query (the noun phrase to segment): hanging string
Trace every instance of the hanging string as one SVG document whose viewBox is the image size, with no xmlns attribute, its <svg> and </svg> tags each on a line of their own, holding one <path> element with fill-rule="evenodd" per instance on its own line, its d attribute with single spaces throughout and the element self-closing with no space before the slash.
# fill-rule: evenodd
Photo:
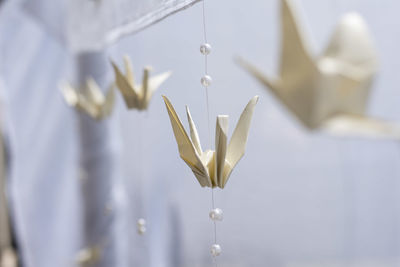
<svg viewBox="0 0 400 267">
<path fill-rule="evenodd" d="M 204 33 L 204 44 L 200 48 L 201 53 L 204 55 L 204 67 L 205 75 L 201 79 L 201 84 L 205 87 L 206 97 L 207 120 L 208 128 L 208 136 L 209 146 L 212 150 L 212 143 L 210 121 L 209 95 L 208 88 L 212 81 L 211 77 L 208 74 L 208 55 L 211 51 L 211 46 L 208 44 L 206 23 L 205 0 L 203 0 L 202 5 L 203 35 Z M 220 209 L 216 209 L 215 204 L 214 188 L 211 188 L 211 194 L 212 210 L 210 213 L 210 217 L 213 221 L 214 229 L 214 243 L 211 248 L 211 254 L 212 254 L 215 267 L 218 266 L 216 257 L 221 254 L 221 249 L 217 242 L 217 221 L 222 219 L 222 212 Z"/>
<path fill-rule="evenodd" d="M 137 232 L 140 236 L 141 235 L 145 234 L 146 230 L 146 221 L 144 215 L 144 205 L 142 201 L 143 199 L 143 183 L 144 177 L 143 177 L 145 172 L 144 169 L 144 159 L 143 161 L 144 149 L 143 150 L 144 142 L 143 137 L 144 129 L 143 131 L 144 125 L 144 121 L 147 120 L 148 116 L 148 112 L 146 111 L 144 115 L 139 118 L 140 123 L 139 126 L 139 132 L 138 130 L 139 136 L 138 140 L 139 146 L 139 151 L 138 155 L 142 155 L 138 158 L 137 164 L 139 169 L 138 170 L 138 177 L 139 177 L 137 181 L 139 190 L 136 192 L 138 196 L 139 206 L 139 214 L 141 215 L 137 221 Z"/>
<path fill-rule="evenodd" d="M 217 244 L 217 228 L 216 221 L 214 221 L 214 243 Z M 214 194 L 214 190 L 212 187 L 211 191 L 212 199 L 212 209 L 215 210 L 215 201 Z"/>
<path fill-rule="evenodd" d="M 217 241 L 217 224 L 216 220 L 213 220 L 214 228 L 214 244 L 211 251 L 213 258 L 215 267 L 216 267 L 218 266 L 217 261 L 216 255 L 217 257 L 220 252 L 214 250 L 220 250 L 220 248 Z M 211 189 L 212 201 L 212 213 L 215 212 L 216 208 L 215 207 L 214 188 Z M 218 247 L 215 247 L 216 246 Z"/>
<path fill-rule="evenodd" d="M 210 114 L 209 101 L 209 97 L 208 88 L 211 82 L 211 78 L 208 83 L 207 81 L 207 77 L 210 78 L 210 76 L 208 74 L 208 55 L 210 52 L 210 45 L 208 44 L 207 37 L 206 23 L 205 6 L 205 0 L 203 0 L 202 5 L 203 24 L 204 44 L 200 47 L 201 51 L 204 56 L 205 63 L 204 65 L 205 75 L 202 79 L 201 83 L 205 86 L 206 98 L 207 117 L 208 131 L 208 138 L 210 150 L 212 147 L 211 131 L 210 122 Z"/>
</svg>

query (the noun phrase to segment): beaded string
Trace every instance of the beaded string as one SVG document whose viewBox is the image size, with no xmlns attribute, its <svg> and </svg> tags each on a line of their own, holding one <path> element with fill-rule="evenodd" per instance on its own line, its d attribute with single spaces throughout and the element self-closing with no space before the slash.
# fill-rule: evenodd
<svg viewBox="0 0 400 267">
<path fill-rule="evenodd" d="M 212 148 L 210 120 L 209 97 L 208 91 L 208 87 L 211 85 L 212 79 L 208 74 L 208 56 L 210 53 L 212 48 L 211 47 L 207 40 L 206 20 L 205 9 L 205 0 L 203 0 L 202 5 L 202 15 L 203 25 L 204 43 L 200 47 L 200 51 L 204 56 L 205 70 L 205 75 L 201 79 L 201 84 L 205 87 L 206 97 L 207 118 L 208 126 L 208 136 L 210 150 Z M 221 209 L 215 208 L 215 204 L 214 187 L 211 190 L 211 199 L 212 209 L 209 215 L 210 219 L 213 221 L 214 231 L 214 243 L 211 247 L 211 253 L 215 266 L 217 267 L 217 257 L 222 253 L 221 246 L 217 242 L 217 221 L 222 221 L 223 217 L 223 213 Z"/>
</svg>

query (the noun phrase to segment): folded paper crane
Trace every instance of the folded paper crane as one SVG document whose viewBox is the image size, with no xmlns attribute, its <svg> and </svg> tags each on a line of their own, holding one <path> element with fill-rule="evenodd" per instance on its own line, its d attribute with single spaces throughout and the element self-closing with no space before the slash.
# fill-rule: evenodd
<svg viewBox="0 0 400 267">
<path fill-rule="evenodd" d="M 116 80 L 116 84 L 120 91 L 128 108 L 131 109 L 146 110 L 153 95 L 157 88 L 168 79 L 172 72 L 165 72 L 150 78 L 149 75 L 151 68 L 147 67 L 144 70 L 143 79 L 141 85 L 136 85 L 135 83 L 132 66 L 131 62 L 128 56 L 124 56 L 124 60 L 126 75 L 123 74 L 115 63 L 111 61 L 115 74 Z"/>
<path fill-rule="evenodd" d="M 77 253 L 75 261 L 79 267 L 88 267 L 96 265 L 99 261 L 101 257 L 101 248 L 97 246 L 92 247 L 86 248 L 81 250 Z"/>
<path fill-rule="evenodd" d="M 71 85 L 67 83 L 61 84 L 61 90 L 63 94 L 65 100 L 67 104 L 75 108 L 79 111 L 87 114 L 93 118 L 97 120 L 101 120 L 111 115 L 112 111 L 114 107 L 115 99 L 115 90 L 113 84 L 109 89 L 105 96 L 96 82 L 92 78 L 88 78 L 86 82 L 86 86 L 82 90 L 78 90 L 74 89 Z"/>
<path fill-rule="evenodd" d="M 312 130 L 321 129 L 337 135 L 358 135 L 387 138 L 400 138 L 400 127 L 381 120 L 369 118 L 366 114 L 366 108 L 370 92 L 372 81 L 377 69 L 377 55 L 366 24 L 358 14 L 352 13 L 345 15 L 340 21 L 325 51 L 321 56 L 314 58 L 311 54 L 308 44 L 308 40 L 299 24 L 293 5 L 290 0 L 281 0 L 281 21 L 282 25 L 280 77 L 275 79 L 266 76 L 254 66 L 239 58 L 239 63 L 271 91 L 300 121 L 303 125 Z"/>
<path fill-rule="evenodd" d="M 176 140 L 178 145 L 178 149 L 181 157 L 191 169 L 202 187 L 217 187 L 224 188 L 233 169 L 245 153 L 246 144 L 254 108 L 258 100 L 258 96 L 253 97 L 249 102 L 242 113 L 228 145 L 227 143 L 228 121 L 229 116 L 224 115 L 218 115 L 216 123 L 216 128 L 215 151 L 209 150 L 203 152 L 200 142 L 196 127 L 193 121 L 188 107 L 186 107 L 187 114 L 190 130 L 190 139 L 183 125 L 168 98 L 163 96 L 168 112 Z"/>
</svg>

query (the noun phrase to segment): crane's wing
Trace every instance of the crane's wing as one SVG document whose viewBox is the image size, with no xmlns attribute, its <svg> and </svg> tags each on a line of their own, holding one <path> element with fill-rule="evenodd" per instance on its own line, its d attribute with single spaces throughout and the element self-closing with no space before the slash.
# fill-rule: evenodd
<svg viewBox="0 0 400 267">
<path fill-rule="evenodd" d="M 109 88 L 105 97 L 105 101 L 103 107 L 103 117 L 106 117 L 111 115 L 114 108 L 115 102 L 115 88 L 113 84 L 109 86 Z"/>
<path fill-rule="evenodd" d="M 140 94 L 141 102 L 141 109 L 147 109 L 149 102 L 150 98 L 148 98 L 149 84 L 149 78 L 150 68 L 146 66 L 143 72 L 143 78 L 141 88 L 141 96 Z"/>
<path fill-rule="evenodd" d="M 77 104 L 78 105 L 79 100 L 79 96 L 75 89 L 68 83 L 61 83 L 59 86 L 64 99 L 69 106 L 73 106 L 74 108 Z"/>
<path fill-rule="evenodd" d="M 244 155 L 251 121 L 254 109 L 259 97 L 255 95 L 249 102 L 246 106 L 240 117 L 232 136 L 227 149 L 226 160 L 226 170 L 224 170 L 224 175 L 222 183 L 222 188 L 224 187 L 229 178 L 231 172 L 236 165 L 242 157 Z"/>
<path fill-rule="evenodd" d="M 306 76 L 316 68 L 315 62 L 310 54 L 308 45 L 304 30 L 300 25 L 298 18 L 291 0 L 281 0 L 281 49 L 280 76 L 282 81 L 287 81 L 290 83 L 303 80 L 305 76 Z"/>
<path fill-rule="evenodd" d="M 99 106 L 103 105 L 105 101 L 105 97 L 103 93 L 95 80 L 91 77 L 87 79 L 86 84 L 87 93 L 89 101 L 93 101 L 94 104 Z"/>
<path fill-rule="evenodd" d="M 242 59 L 237 59 L 238 63 L 257 79 L 260 82 L 265 86 L 268 91 L 272 93 L 281 104 L 287 109 L 305 126 L 310 127 L 309 119 L 310 115 L 309 114 L 313 107 L 312 104 L 313 99 L 312 95 L 313 93 L 312 88 L 306 83 L 302 82 L 297 84 L 296 91 L 288 92 L 283 85 L 282 80 L 273 80 L 271 79 L 256 68 L 256 67 Z M 312 81 L 308 83 L 312 85 Z M 289 84 L 285 84 L 286 87 Z"/>
<path fill-rule="evenodd" d="M 154 76 L 148 79 L 148 89 L 146 97 L 146 101 L 149 102 L 155 91 L 171 76 L 172 72 L 170 71 L 168 71 Z"/>
<path fill-rule="evenodd" d="M 134 84 L 132 84 L 128 81 L 129 73 L 127 77 L 126 78 L 123 74 L 119 69 L 117 65 L 113 62 L 111 62 L 114 70 L 116 81 L 116 85 L 122 94 L 124 100 L 127 107 L 130 109 L 137 107 L 138 107 L 139 103 L 139 96 L 137 92 L 135 91 Z"/>
<path fill-rule="evenodd" d="M 201 161 L 199 156 L 196 152 L 195 148 L 192 142 L 186 132 L 178 116 L 170 102 L 167 97 L 163 96 L 164 101 L 168 112 L 175 137 L 177 143 L 180 156 L 187 164 L 191 168 L 199 182 L 202 187 L 206 186 L 213 187 L 207 171 L 205 167 Z"/>
<path fill-rule="evenodd" d="M 341 136 L 352 136 L 372 138 L 381 139 L 387 139 L 400 140 L 400 126 L 393 123 L 364 116 L 350 115 L 345 114 L 332 117 L 332 118 L 324 123 L 322 129 L 323 130 L 330 134 Z"/>
<path fill-rule="evenodd" d="M 125 55 L 123 58 L 125 69 L 126 76 L 125 74 L 125 76 L 129 84 L 134 85 L 135 85 L 134 74 L 133 70 L 132 63 L 129 56 Z"/>
<path fill-rule="evenodd" d="M 226 115 L 218 115 L 216 123 L 216 128 L 215 151 L 215 170 L 214 179 L 215 185 L 221 188 L 225 187 L 224 186 L 223 181 L 223 173 L 227 151 L 227 139 L 228 125 L 228 121 L 229 117 Z"/>
<path fill-rule="evenodd" d="M 189 123 L 191 140 L 195 148 L 198 155 L 201 156 L 203 153 L 197 129 L 190 113 L 189 107 L 187 106 L 186 105 L 187 117 Z"/>
<path fill-rule="evenodd" d="M 279 95 L 279 92 L 277 86 L 275 85 L 275 81 L 274 81 L 269 77 L 265 75 L 256 67 L 250 63 L 246 60 L 240 57 L 239 57 L 234 60 L 242 67 L 253 76 L 262 84 L 271 90 L 275 95 Z"/>
</svg>

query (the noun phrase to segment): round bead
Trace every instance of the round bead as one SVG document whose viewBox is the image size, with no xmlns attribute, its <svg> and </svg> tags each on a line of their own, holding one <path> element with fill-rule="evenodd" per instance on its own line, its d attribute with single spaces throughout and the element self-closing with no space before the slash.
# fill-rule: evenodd
<svg viewBox="0 0 400 267">
<path fill-rule="evenodd" d="M 146 230 L 146 227 L 145 226 L 141 226 L 139 227 L 138 227 L 137 231 L 139 235 L 141 235 L 145 234 Z"/>
<path fill-rule="evenodd" d="M 201 80 L 201 84 L 205 87 L 206 87 L 210 86 L 212 82 L 212 78 L 208 75 L 206 75 L 202 77 Z"/>
<path fill-rule="evenodd" d="M 143 235 L 146 231 L 146 220 L 142 218 L 140 218 L 139 220 L 138 218 L 137 225 L 137 230 L 138 234 Z"/>
<path fill-rule="evenodd" d="M 223 211 L 221 209 L 217 208 L 216 208 L 212 210 L 211 210 L 209 214 L 210 219 L 213 221 L 222 221 L 223 219 Z"/>
<path fill-rule="evenodd" d="M 207 55 L 211 53 L 212 48 L 210 44 L 206 43 L 202 44 L 200 47 L 200 51 L 203 55 Z"/>
<path fill-rule="evenodd" d="M 139 220 L 138 218 L 137 225 L 139 227 L 141 227 L 146 225 L 146 220 L 142 218 L 140 218 Z"/>
<path fill-rule="evenodd" d="M 221 246 L 217 244 L 213 244 L 211 247 L 211 253 L 213 257 L 219 256 L 220 255 L 222 251 Z"/>
</svg>

